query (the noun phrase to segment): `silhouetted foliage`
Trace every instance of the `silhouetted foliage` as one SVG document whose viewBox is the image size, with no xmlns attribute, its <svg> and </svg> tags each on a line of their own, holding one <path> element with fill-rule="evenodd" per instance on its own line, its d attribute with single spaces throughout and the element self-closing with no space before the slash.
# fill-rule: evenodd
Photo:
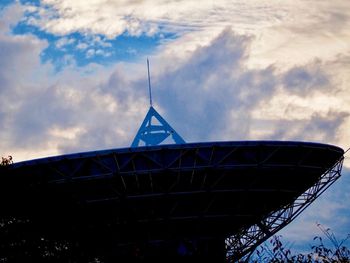
<svg viewBox="0 0 350 263">
<path fill-rule="evenodd" d="M 71 254 L 72 246 L 67 242 L 54 240 L 46 237 L 40 233 L 36 232 L 31 221 L 27 218 L 19 217 L 7 217 L 3 216 L 0 220 L 0 262 L 75 262 L 70 260 L 72 256 Z"/>
<path fill-rule="evenodd" d="M 12 156 L 7 156 L 9 157 L 2 157 L 2 159 L 0 163 L 0 166 L 7 166 L 13 164 L 13 160 Z"/>
<path fill-rule="evenodd" d="M 305 254 L 299 253 L 297 254 L 293 253 L 290 247 L 282 242 L 282 236 L 275 235 L 270 240 L 270 245 L 266 244 L 259 247 L 250 258 L 249 262 L 269 262 L 273 263 L 286 262 L 295 262 L 318 263 L 331 263 L 335 262 L 348 263 L 350 262 L 350 249 L 344 245 L 350 239 L 350 234 L 345 238 L 341 240 L 337 239 L 334 234 L 329 228 L 324 228 L 321 224 L 317 224 L 319 228 L 331 245 L 327 246 L 321 236 L 315 236 L 313 240 L 316 244 L 311 246 L 311 252 Z"/>
<path fill-rule="evenodd" d="M 67 241 L 54 239 L 47 237 L 41 233 L 37 233 L 33 229 L 30 220 L 23 218 L 8 217 L 0 219 L 0 262 L 72 262 L 101 262 L 105 262 L 81 249 L 80 245 Z M 343 263 L 350 263 L 350 249 L 344 245 L 350 237 L 350 235 L 339 241 L 330 229 L 326 229 L 322 226 L 318 225 L 321 231 L 326 238 L 319 236 L 314 237 L 313 241 L 315 244 L 311 246 L 311 251 L 306 254 L 294 254 L 289 245 L 282 242 L 282 237 L 277 235 L 271 238 L 270 245 L 261 245 L 250 258 L 249 262 L 269 262 L 273 263 L 286 262 L 328 263 L 338 262 Z M 325 245 L 330 242 L 330 246 Z"/>
</svg>

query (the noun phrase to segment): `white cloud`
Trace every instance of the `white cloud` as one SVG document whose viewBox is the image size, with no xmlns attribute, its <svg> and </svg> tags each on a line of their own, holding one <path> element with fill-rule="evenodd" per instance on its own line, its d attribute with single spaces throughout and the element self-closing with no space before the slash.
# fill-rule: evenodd
<svg viewBox="0 0 350 263">
<path fill-rule="evenodd" d="M 65 0 L 60 1 L 44 0 L 42 5 L 31 19 L 42 29 L 58 35 L 64 35 L 79 31 L 81 34 L 102 35 L 112 39 L 124 33 L 134 36 L 145 34 L 151 36 L 157 33 L 170 32 L 183 36 L 189 34 L 186 40 L 186 45 L 194 49 L 198 43 L 198 37 L 202 35 L 207 43 L 225 27 L 230 26 L 238 33 L 256 35 L 253 45 L 253 55 L 250 62 L 253 65 L 269 64 L 277 61 L 282 64 L 292 65 L 306 62 L 317 57 L 330 59 L 340 53 L 349 52 L 349 43 L 350 34 L 347 29 L 350 25 L 349 17 L 350 13 L 349 2 L 340 0 L 330 2 L 308 1 L 284 1 L 282 6 L 279 1 L 263 1 L 251 0 L 242 2 L 225 0 L 214 1 L 203 1 L 199 4 L 194 0 L 166 0 L 125 1 L 121 0 L 112 1 L 96 0 L 87 2 L 80 0 L 75 1 Z"/>
<path fill-rule="evenodd" d="M 63 37 L 61 38 L 57 41 L 56 42 L 56 48 L 61 49 L 63 49 L 65 46 L 74 44 L 76 41 L 76 39 L 72 38 Z"/>
<path fill-rule="evenodd" d="M 90 46 L 88 44 L 84 43 L 79 43 L 76 47 L 77 49 L 84 50 L 88 48 Z"/>
<path fill-rule="evenodd" d="M 108 57 L 112 55 L 112 53 L 111 52 L 107 52 L 102 49 L 97 49 L 95 53 L 97 55 L 99 55 L 104 57 Z"/>
<path fill-rule="evenodd" d="M 112 44 L 105 39 L 106 38 L 102 38 L 99 36 L 86 36 L 84 37 L 78 41 L 78 44 L 76 45 L 76 49 L 80 50 L 93 49 L 99 49 L 98 53 L 101 55 L 104 54 L 111 55 L 111 52 L 106 51 L 111 48 L 112 48 Z M 92 52 L 93 51 L 90 51 L 90 55 L 93 55 Z"/>
<path fill-rule="evenodd" d="M 86 57 L 89 58 L 93 57 L 95 55 L 96 51 L 93 49 L 88 49 L 86 53 Z"/>
</svg>

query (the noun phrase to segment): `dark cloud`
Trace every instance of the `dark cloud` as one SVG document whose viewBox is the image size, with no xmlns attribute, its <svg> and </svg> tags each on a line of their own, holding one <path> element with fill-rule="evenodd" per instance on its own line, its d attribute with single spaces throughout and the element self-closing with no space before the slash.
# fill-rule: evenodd
<svg viewBox="0 0 350 263">
<path fill-rule="evenodd" d="M 330 83 L 329 78 L 325 73 L 325 72 L 321 70 L 318 61 L 309 65 L 301 67 L 295 67 L 286 72 L 282 78 L 282 86 L 290 92 L 299 95 L 305 96 L 305 94 L 310 94 L 314 91 L 329 88 Z"/>
<path fill-rule="evenodd" d="M 346 120 L 350 115 L 349 113 L 345 112 L 334 111 L 330 111 L 326 114 L 314 113 L 309 118 L 293 120 L 284 119 L 268 121 L 260 120 L 264 126 L 270 125 L 272 133 L 261 139 L 289 140 L 317 141 L 331 143 L 336 143 L 338 138 L 338 132 L 340 127 Z"/>
<path fill-rule="evenodd" d="M 139 99 L 140 100 L 146 100 L 145 91 L 147 87 L 147 81 L 144 77 L 140 80 L 135 80 L 135 78 L 128 79 L 125 69 L 117 66 L 109 77 L 107 81 L 101 86 L 101 92 L 105 94 L 109 94 L 113 96 L 114 100 L 123 107 L 127 107 L 132 106 L 129 104 L 136 103 L 140 103 Z"/>
<path fill-rule="evenodd" d="M 247 70 L 244 65 L 247 59 L 251 40 L 248 36 L 237 35 L 230 29 L 226 29 L 207 46 L 199 47 L 195 50 L 189 59 L 175 70 L 166 72 L 156 80 L 156 86 L 161 88 L 155 92 L 158 97 L 157 101 L 166 112 L 167 116 L 176 123 L 181 124 L 178 129 L 188 141 L 223 139 L 225 132 L 232 126 L 237 126 L 236 133 L 228 136 L 224 139 L 235 139 L 244 137 L 249 127 L 251 109 L 273 94 L 276 83 L 272 67 L 262 70 Z"/>
<path fill-rule="evenodd" d="M 324 139 L 322 140 L 327 141 L 334 141 L 337 136 L 337 132 L 341 124 L 342 125 L 343 124 L 345 119 L 349 117 L 350 114 L 346 112 L 337 112 L 329 111 L 326 116 L 323 116 L 317 113 L 314 113 L 309 121 L 300 132 L 299 136 L 300 136 L 307 133 L 316 134 L 320 132 L 321 132 Z"/>
</svg>

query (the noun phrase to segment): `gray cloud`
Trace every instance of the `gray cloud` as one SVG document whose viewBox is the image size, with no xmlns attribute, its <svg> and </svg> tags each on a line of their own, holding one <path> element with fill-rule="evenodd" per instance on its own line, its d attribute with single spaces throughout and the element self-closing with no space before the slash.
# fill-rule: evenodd
<svg viewBox="0 0 350 263">
<path fill-rule="evenodd" d="M 339 128 L 344 122 L 345 119 L 349 117 L 350 114 L 346 112 L 334 112 L 330 111 L 326 116 L 320 116 L 320 114 L 314 113 L 308 123 L 300 130 L 299 137 L 305 136 L 305 134 L 309 133 L 308 137 L 312 137 L 312 134 L 316 135 L 317 133 L 322 132 L 323 140 L 326 141 L 334 141 L 337 136 L 337 132 Z"/>
<path fill-rule="evenodd" d="M 304 96 L 305 94 L 309 94 L 314 91 L 322 89 L 329 88 L 329 78 L 321 68 L 318 62 L 316 62 L 305 66 L 301 66 L 295 67 L 287 71 L 284 75 L 282 79 L 281 83 L 289 92 Z"/>
<path fill-rule="evenodd" d="M 330 111 L 325 115 L 318 113 L 313 114 L 308 118 L 297 120 L 279 119 L 281 120 L 259 120 L 260 124 L 266 127 L 268 124 L 270 127 L 271 133 L 260 139 L 288 140 L 301 140 L 308 141 L 306 140 L 332 143 L 336 143 L 338 138 L 338 132 L 340 127 L 346 120 L 350 115 L 349 113 L 340 111 Z"/>
<path fill-rule="evenodd" d="M 16 117 L 22 106 L 27 100 L 31 100 L 37 94 L 34 94 L 40 82 L 45 80 L 44 74 L 49 70 L 40 63 L 40 53 L 48 44 L 44 41 L 39 40 L 35 37 L 30 35 L 22 36 L 10 36 L 4 27 L 0 32 L 0 117 L 0 121 L 3 131 L 1 138 L 5 144 L 10 143 L 13 137 L 12 136 L 15 131 L 13 128 L 16 126 L 17 122 L 15 121 Z M 30 115 L 30 108 L 24 113 Z M 35 78 L 40 78 L 43 77 L 42 81 Z M 12 9 L 8 11 L 12 14 Z"/>
<path fill-rule="evenodd" d="M 262 70 L 247 70 L 244 64 L 247 58 L 251 39 L 245 36 L 234 34 L 231 29 L 226 29 L 207 46 L 197 48 L 189 59 L 175 70 L 166 72 L 156 80 L 156 86 L 161 88 L 154 93 L 160 97 L 157 101 L 166 112 L 166 115 L 176 123 L 181 123 L 179 129 L 189 141 L 243 138 L 249 128 L 250 114 L 251 109 L 273 94 L 275 87 L 275 79 L 272 67 Z M 226 134 L 231 127 L 236 125 L 241 128 L 235 130 L 235 134 Z"/>
<path fill-rule="evenodd" d="M 53 125 L 58 125 L 64 127 L 68 127 L 74 124 L 70 114 L 75 111 L 70 106 L 63 102 L 58 92 L 58 88 L 54 86 L 50 86 L 48 87 L 44 87 L 35 92 L 35 90 L 21 102 L 17 110 L 13 116 L 14 121 L 12 126 L 13 132 L 11 136 L 14 144 L 19 147 L 35 147 L 45 145 L 45 141 L 49 141 L 49 136 L 48 132 Z M 25 88 L 30 89 L 30 86 Z"/>
<path fill-rule="evenodd" d="M 128 107 L 133 101 L 137 103 L 138 99 L 145 99 L 143 92 L 143 90 L 146 90 L 147 84 L 146 86 L 147 81 L 143 78 L 141 80 L 129 79 L 126 77 L 126 73 L 121 67 L 116 67 L 115 69 L 109 77 L 106 83 L 102 84 L 101 91 L 103 93 L 107 93 L 113 96 L 117 103 L 123 107 Z"/>
</svg>

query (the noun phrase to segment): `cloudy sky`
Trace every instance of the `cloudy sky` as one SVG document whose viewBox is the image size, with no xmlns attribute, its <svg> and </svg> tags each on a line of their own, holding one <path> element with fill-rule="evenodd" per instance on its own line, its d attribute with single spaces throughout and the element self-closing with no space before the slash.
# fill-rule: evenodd
<svg viewBox="0 0 350 263">
<path fill-rule="evenodd" d="M 11 154 L 18 161 L 52 155 L 91 150 L 129 146 L 148 108 L 148 99 L 146 57 L 150 57 L 154 105 L 187 142 L 223 140 L 304 140 L 334 144 L 346 149 L 350 147 L 350 2 L 342 0 L 268 0 L 249 0 L 245 1 L 227 0 L 206 1 L 188 0 L 38 0 L 0 0 L 0 155 L 5 156 Z M 314 223 L 319 222 L 335 230 L 341 238 L 350 232 L 350 193 L 350 160 L 346 158 L 343 177 L 294 223 L 282 232 L 293 242 L 299 238 L 308 243 L 319 232 Z"/>
</svg>

